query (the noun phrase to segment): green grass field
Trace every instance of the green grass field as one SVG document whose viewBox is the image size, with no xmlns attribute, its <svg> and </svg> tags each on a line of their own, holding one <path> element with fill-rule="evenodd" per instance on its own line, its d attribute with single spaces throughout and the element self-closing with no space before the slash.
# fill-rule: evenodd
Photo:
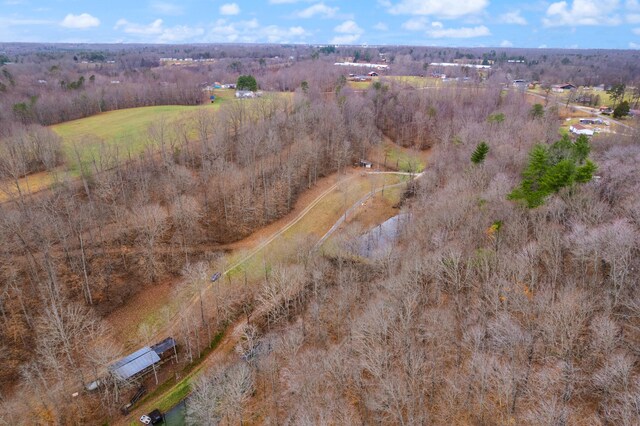
<svg viewBox="0 0 640 426">
<path fill-rule="evenodd" d="M 442 80 L 438 78 L 429 77 L 411 76 L 386 76 L 380 80 L 382 81 L 389 80 L 408 86 L 415 88 L 434 87 L 438 87 L 442 84 Z"/>
<path fill-rule="evenodd" d="M 220 107 L 220 103 L 197 106 L 182 106 L 178 105 L 143 107 L 112 111 L 81 119 L 55 125 L 51 128 L 62 138 L 65 157 L 68 167 L 73 170 L 77 168 L 77 155 L 84 163 L 99 159 L 103 150 L 117 150 L 119 158 L 126 158 L 130 155 L 135 156 L 144 150 L 152 140 L 149 134 L 149 127 L 154 125 L 160 128 L 160 123 L 164 124 L 165 137 L 169 139 L 177 137 L 177 131 L 176 125 L 181 122 L 186 122 L 191 113 L 199 109 L 206 109 L 215 110 Z"/>
<path fill-rule="evenodd" d="M 441 79 L 431 77 L 409 76 L 384 76 L 382 77 L 373 77 L 371 81 L 360 82 L 354 81 L 348 81 L 348 86 L 355 90 L 367 90 L 373 83 L 378 81 L 384 84 L 388 84 L 395 83 L 415 88 L 434 87 L 439 87 L 442 83 Z"/>
<path fill-rule="evenodd" d="M 50 126 L 62 139 L 66 165 L 69 170 L 78 173 L 78 156 L 82 163 L 106 161 L 103 157 L 105 153 L 113 157 L 117 154 L 119 161 L 129 158 L 134 158 L 148 148 L 156 148 L 158 137 L 150 136 L 150 128 L 154 126 L 156 135 L 162 133 L 167 144 L 172 140 L 182 139 L 184 131 L 190 139 L 195 137 L 196 131 L 192 120 L 196 112 L 200 110 L 217 111 L 222 105 L 236 101 L 232 90 L 217 90 L 213 92 L 217 98 L 215 102 L 196 106 L 175 105 L 142 107 L 110 111 L 93 116 Z M 258 100 L 243 100 L 240 102 L 263 103 L 274 99 L 285 98 L 290 94 L 267 94 Z"/>
<path fill-rule="evenodd" d="M 382 167 L 387 167 L 393 170 L 404 172 L 414 173 L 423 171 L 426 166 L 429 155 L 429 151 L 421 151 L 409 148 L 403 148 L 386 139 L 381 145 L 373 148 L 367 158 Z"/>
</svg>

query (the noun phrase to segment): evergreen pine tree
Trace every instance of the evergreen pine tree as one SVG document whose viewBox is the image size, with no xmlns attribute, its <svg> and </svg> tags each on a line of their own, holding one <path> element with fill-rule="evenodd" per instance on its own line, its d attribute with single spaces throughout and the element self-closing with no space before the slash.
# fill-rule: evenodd
<svg viewBox="0 0 640 426">
<path fill-rule="evenodd" d="M 474 151 L 471 156 L 471 161 L 475 164 L 479 164 L 483 163 L 489 151 L 489 146 L 483 141 L 479 143 Z"/>
</svg>

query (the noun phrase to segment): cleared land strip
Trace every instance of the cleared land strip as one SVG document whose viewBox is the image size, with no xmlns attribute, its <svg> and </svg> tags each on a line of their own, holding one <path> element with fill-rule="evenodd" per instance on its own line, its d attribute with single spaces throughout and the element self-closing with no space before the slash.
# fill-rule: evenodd
<svg viewBox="0 0 640 426">
<path fill-rule="evenodd" d="M 387 186 L 384 186 L 373 191 L 364 196 L 348 209 L 336 222 L 321 238 L 314 247 L 314 251 L 317 251 L 324 243 L 344 222 L 349 215 L 369 199 L 379 192 L 404 185 L 405 185 L 409 182 L 399 182 L 399 183 Z M 422 173 L 418 174 L 414 174 L 402 172 L 370 172 L 370 174 L 390 174 L 407 176 L 411 176 L 413 181 L 414 180 L 422 176 Z"/>
<path fill-rule="evenodd" d="M 166 402 L 170 401 L 174 406 L 189 395 L 188 385 L 198 374 L 214 364 L 223 360 L 233 349 L 241 337 L 243 327 L 247 324 L 244 318 L 232 325 L 222 338 L 218 346 L 195 368 L 187 375 L 174 385 L 157 395 L 144 402 L 142 406 L 135 410 L 136 413 L 158 407 L 162 409 L 170 409 L 173 405 L 167 406 Z M 306 217 L 312 210 L 341 185 L 358 177 L 352 176 L 335 183 L 316 198 L 292 220 L 254 248 L 250 252 L 234 263 L 222 273 L 226 275 L 248 261 L 266 247 Z M 346 210 L 347 214 L 354 212 L 365 201 L 381 191 L 408 184 L 409 180 L 374 189 L 361 197 Z M 386 175 L 409 176 L 414 180 L 421 177 L 423 173 L 415 174 L 400 172 L 370 172 L 366 175 Z M 343 223 L 345 216 L 344 211 L 326 234 L 321 237 L 322 243 Z M 171 319 L 169 328 L 157 333 L 156 338 L 162 337 L 176 326 L 175 318 L 179 315 L 179 311 Z M 195 294 L 185 309 L 192 309 L 198 302 L 199 295 Z M 135 419 L 135 414 L 125 419 L 122 423 L 126 424 L 128 420 Z M 181 398 L 176 401 L 175 394 L 181 392 Z M 206 287 L 207 291 L 214 283 L 209 282 Z"/>
<path fill-rule="evenodd" d="M 319 195 L 312 201 L 293 219 L 257 245 L 239 259 L 226 268 L 221 274 L 225 276 L 249 261 L 255 256 L 301 221 L 306 218 L 309 213 L 330 195 L 341 186 L 354 181 L 359 175 L 351 175 L 333 184 Z M 164 328 L 160 328 L 150 340 L 157 340 L 174 331 L 178 324 L 177 320 L 181 312 L 192 309 L 199 303 L 199 293 L 195 293 L 191 298 L 187 304 L 173 314 L 165 323 L 170 325 Z M 406 176 L 410 175 L 409 173 L 397 172 L 371 172 L 366 175 L 380 174 L 381 175 L 395 175 Z M 205 292 L 211 289 L 215 284 L 214 282 L 208 282 L 201 292 Z M 344 212 L 339 216 L 344 218 Z M 361 198 L 355 205 L 359 205 Z M 384 188 L 390 188 L 390 185 Z"/>
</svg>

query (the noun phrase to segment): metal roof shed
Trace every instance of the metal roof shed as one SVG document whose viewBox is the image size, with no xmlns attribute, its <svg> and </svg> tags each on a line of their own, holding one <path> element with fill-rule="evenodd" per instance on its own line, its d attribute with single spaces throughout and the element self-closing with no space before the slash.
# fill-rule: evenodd
<svg viewBox="0 0 640 426">
<path fill-rule="evenodd" d="M 151 346 L 151 349 L 155 352 L 161 357 L 162 357 L 165 352 L 169 350 L 174 349 L 177 345 L 176 341 L 171 337 L 169 337 L 156 344 Z"/>
<path fill-rule="evenodd" d="M 150 367 L 161 360 L 157 353 L 148 347 L 145 347 L 129 355 L 113 364 L 109 369 L 113 375 L 122 380 L 128 379 Z"/>
</svg>

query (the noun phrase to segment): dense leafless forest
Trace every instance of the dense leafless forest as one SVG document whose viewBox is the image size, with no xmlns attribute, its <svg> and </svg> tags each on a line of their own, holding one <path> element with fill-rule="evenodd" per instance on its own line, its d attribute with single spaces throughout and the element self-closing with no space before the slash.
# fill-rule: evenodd
<svg viewBox="0 0 640 426">
<path fill-rule="evenodd" d="M 180 319 L 179 343 L 188 361 L 199 355 L 212 336 L 235 326 L 243 334 L 233 353 L 194 383 L 186 413 L 191 424 L 417 424 L 636 425 L 640 416 L 640 291 L 640 173 L 640 133 L 632 125 L 627 132 L 593 137 L 590 156 L 598 166 L 597 179 L 563 188 L 539 207 L 529 208 L 506 197 L 520 181 L 533 146 L 560 140 L 558 110 L 550 104 L 542 114 L 532 115 L 532 103 L 523 92 L 503 88 L 514 78 L 585 85 L 640 84 L 640 59 L 637 52 L 385 47 L 358 49 L 364 60 L 386 59 L 387 75 L 428 75 L 430 63 L 464 58 L 496 61 L 488 75 L 431 90 L 415 90 L 391 79 L 358 91 L 345 84 L 345 70 L 332 63 L 355 55 L 354 48 L 329 49 L 310 46 L 137 46 L 0 44 L 5 63 L 0 69 L 0 185 L 20 188 L 19 179 L 34 172 L 55 170 L 63 161 L 60 137 L 46 126 L 111 110 L 142 106 L 204 103 L 202 87 L 214 80 L 233 83 L 241 73 L 255 75 L 261 89 L 292 95 L 223 104 L 219 110 L 194 112 L 195 135 L 184 129 L 166 136 L 160 120 L 148 134 L 157 143 L 133 160 L 106 148 L 100 154 L 102 161 L 34 195 L 18 192 L 0 207 L 0 424 L 22 424 L 35 417 L 37 424 L 79 424 L 116 417 L 120 402 L 110 387 L 71 401 L 70 390 L 80 389 L 124 351 L 115 332 L 102 320 L 133 296 L 164 280 L 206 281 L 203 264 L 224 255 L 226 244 L 240 240 L 289 213 L 300 196 L 324 177 L 343 173 L 387 139 L 399 146 L 432 151 L 425 173 L 408 186 L 400 207 L 405 218 L 397 239 L 379 258 L 366 260 L 354 254 L 355 234 L 340 234 L 337 254 L 325 255 L 300 241 L 298 261 L 273 267 L 258 284 L 224 287 L 214 296 L 216 309 Z M 163 57 L 214 59 L 189 66 L 162 66 Z M 481 165 L 470 161 L 474 149 L 484 140 L 490 149 Z"/>
</svg>

